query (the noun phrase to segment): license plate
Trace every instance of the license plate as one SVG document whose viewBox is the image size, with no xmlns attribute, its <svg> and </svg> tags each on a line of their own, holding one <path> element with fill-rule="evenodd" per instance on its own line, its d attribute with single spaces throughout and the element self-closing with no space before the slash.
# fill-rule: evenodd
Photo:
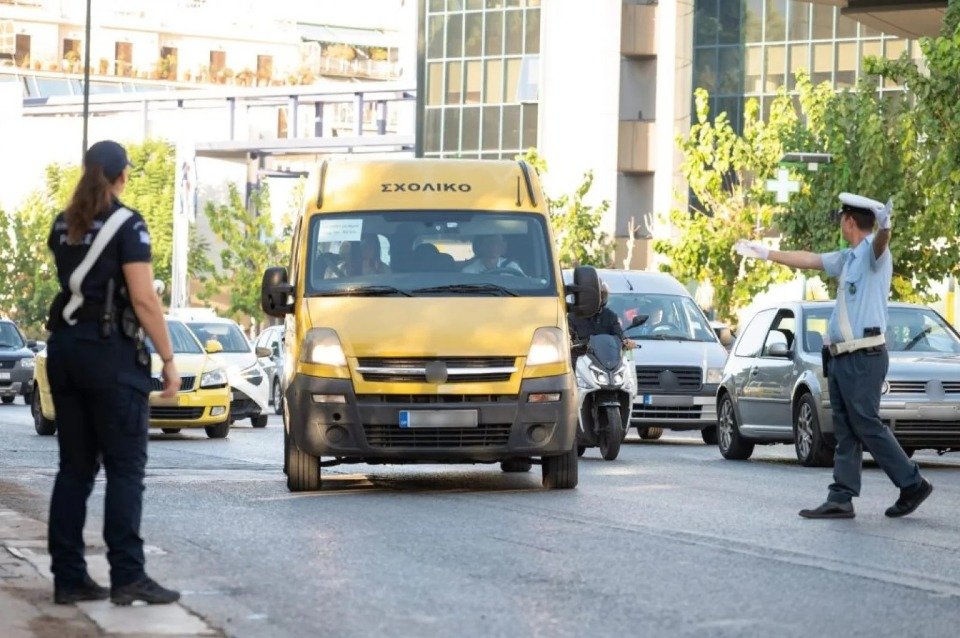
<svg viewBox="0 0 960 638">
<path fill-rule="evenodd" d="M 0 372 L 0 380 L 9 380 L 11 377 L 10 373 L 6 372 Z"/>
<path fill-rule="evenodd" d="M 642 395 L 642 404 L 647 406 L 652 405 L 653 401 L 653 396 L 651 395 L 646 394 Z"/>
<path fill-rule="evenodd" d="M 465 428 L 478 426 L 478 410 L 401 410 L 399 416 L 399 428 Z"/>
</svg>

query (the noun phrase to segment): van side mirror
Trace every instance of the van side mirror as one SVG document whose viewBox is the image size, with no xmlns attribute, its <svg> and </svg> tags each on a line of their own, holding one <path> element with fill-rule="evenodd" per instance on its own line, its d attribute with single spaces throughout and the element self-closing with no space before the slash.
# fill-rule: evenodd
<svg viewBox="0 0 960 638">
<path fill-rule="evenodd" d="M 270 267 L 264 273 L 261 286 L 261 307 L 266 314 L 275 317 L 281 317 L 293 311 L 293 304 L 289 303 L 289 298 L 294 292 L 293 286 L 289 284 L 287 270 L 283 267 Z"/>
<path fill-rule="evenodd" d="M 209 354 L 214 354 L 219 353 L 223 351 L 223 346 L 219 341 L 211 339 L 206 342 L 205 347 L 205 351 Z"/>
<path fill-rule="evenodd" d="M 574 302 L 568 305 L 568 310 L 578 317 L 590 317 L 597 313 L 600 308 L 601 289 L 599 276 L 595 268 L 588 266 L 581 266 L 574 270 L 573 279 L 574 283 L 565 287 L 565 293 L 574 295 Z"/>
</svg>

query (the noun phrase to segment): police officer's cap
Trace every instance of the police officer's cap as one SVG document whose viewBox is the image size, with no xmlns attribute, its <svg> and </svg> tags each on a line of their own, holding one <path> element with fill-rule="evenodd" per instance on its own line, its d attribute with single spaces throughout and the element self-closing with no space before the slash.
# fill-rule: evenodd
<svg viewBox="0 0 960 638">
<path fill-rule="evenodd" d="M 119 177 L 125 168 L 132 165 L 129 161 L 126 151 L 123 146 L 113 140 L 104 140 L 96 143 L 89 147 L 84 157 L 84 166 L 89 168 L 95 166 L 101 167 L 108 180 L 112 181 Z"/>
<path fill-rule="evenodd" d="M 841 204 L 841 208 L 833 214 L 837 220 L 842 215 L 847 213 L 862 216 L 874 217 L 876 213 L 884 208 L 884 204 L 876 200 L 859 195 L 844 192 L 839 195 Z"/>
</svg>

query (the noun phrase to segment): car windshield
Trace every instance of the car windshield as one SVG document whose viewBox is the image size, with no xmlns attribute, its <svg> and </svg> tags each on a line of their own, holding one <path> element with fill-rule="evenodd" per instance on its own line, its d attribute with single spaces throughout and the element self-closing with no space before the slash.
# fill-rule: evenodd
<svg viewBox="0 0 960 638">
<path fill-rule="evenodd" d="M 960 338 L 952 328 L 935 312 L 929 308 L 906 307 L 891 307 L 888 312 L 888 323 L 885 335 L 888 352 L 960 354 Z M 822 337 L 826 335 L 829 318 L 832 312 L 832 307 L 812 309 L 806 313 L 805 331 L 819 333 L 821 338 L 818 343 L 822 342 Z"/>
<path fill-rule="evenodd" d="M 202 343 L 212 340 L 219 342 L 225 353 L 243 353 L 250 352 L 251 348 L 245 337 L 236 325 L 231 323 L 207 322 L 187 322 L 188 326 Z"/>
<path fill-rule="evenodd" d="M 634 340 L 662 340 L 716 342 L 717 338 L 702 312 L 691 298 L 678 295 L 630 293 L 610 293 L 607 306 L 617 314 L 626 336 Z M 634 319 L 646 315 L 647 319 L 641 325 L 632 326 Z"/>
<path fill-rule="evenodd" d="M 167 321 L 167 326 L 174 354 L 203 354 L 203 349 L 192 332 L 182 323 L 178 321 Z M 157 353 L 151 340 L 147 337 L 146 342 L 148 350 L 152 353 Z"/>
<path fill-rule="evenodd" d="M 459 295 L 486 296 L 549 296 L 555 294 L 554 270 L 544 218 L 540 215 L 485 212 L 457 212 L 439 210 L 316 215 L 311 221 L 308 243 L 307 296 L 343 295 L 395 296 Z"/>
<path fill-rule="evenodd" d="M 20 349 L 26 347 L 26 344 L 18 330 L 14 324 L 10 322 L 0 322 L 0 349 Z"/>
</svg>

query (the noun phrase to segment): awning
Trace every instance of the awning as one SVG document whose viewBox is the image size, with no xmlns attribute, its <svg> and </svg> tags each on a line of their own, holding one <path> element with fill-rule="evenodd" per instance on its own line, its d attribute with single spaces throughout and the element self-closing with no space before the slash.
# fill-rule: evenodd
<svg viewBox="0 0 960 638">
<path fill-rule="evenodd" d="M 355 46 L 370 47 L 395 48 L 398 46 L 395 32 L 376 29 L 364 29 L 327 25 L 298 23 L 297 28 L 302 41 L 330 44 L 346 44 Z"/>
<path fill-rule="evenodd" d="M 948 4 L 947 0 L 805 0 L 815 4 L 832 5 L 841 7 L 841 14 L 883 33 L 913 39 L 926 36 L 934 37 L 939 35 Z"/>
</svg>

